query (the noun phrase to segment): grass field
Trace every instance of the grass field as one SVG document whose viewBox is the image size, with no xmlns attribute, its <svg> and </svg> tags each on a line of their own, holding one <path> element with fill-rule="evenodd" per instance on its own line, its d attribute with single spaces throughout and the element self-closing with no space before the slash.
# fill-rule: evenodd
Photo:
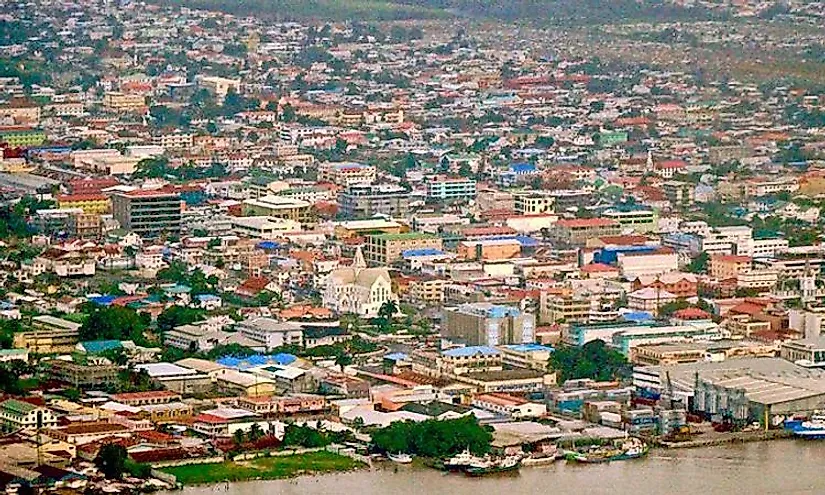
<svg viewBox="0 0 825 495">
<path fill-rule="evenodd" d="M 227 481 L 231 482 L 258 479 L 264 480 L 289 478 L 303 474 L 323 473 L 350 470 L 364 466 L 363 464 L 350 458 L 324 451 L 303 454 L 260 458 L 248 461 L 193 465 L 165 468 L 161 470 L 177 477 L 177 481 L 185 485 L 209 484 Z"/>
</svg>

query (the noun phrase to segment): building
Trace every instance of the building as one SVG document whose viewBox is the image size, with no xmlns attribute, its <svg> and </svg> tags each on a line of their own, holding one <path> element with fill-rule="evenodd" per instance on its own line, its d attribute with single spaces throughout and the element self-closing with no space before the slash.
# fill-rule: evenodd
<svg viewBox="0 0 825 495">
<path fill-rule="evenodd" d="M 409 281 L 408 298 L 412 301 L 427 304 L 434 304 L 443 303 L 445 299 L 445 288 L 448 283 L 446 279 L 435 277 L 419 277 Z"/>
<path fill-rule="evenodd" d="M 352 185 L 365 183 L 368 184 L 375 182 L 377 175 L 376 167 L 365 164 L 348 162 L 340 163 L 327 162 L 318 165 L 318 181 L 323 182 L 330 182 L 342 186 L 347 187 Z"/>
<path fill-rule="evenodd" d="M 388 234 L 372 235 L 367 237 L 366 250 L 365 257 L 367 262 L 382 265 L 387 265 L 395 261 L 403 258 L 403 253 L 410 250 L 429 249 L 442 250 L 442 239 L 437 235 L 415 232 L 400 234 Z"/>
<path fill-rule="evenodd" d="M 309 223 L 312 219 L 312 206 L 309 202 L 284 196 L 272 195 L 268 195 L 254 199 L 248 199 L 243 202 L 243 214 L 246 216 L 261 216 L 291 220 L 302 223 Z"/>
<path fill-rule="evenodd" d="M 338 199 L 339 211 L 345 218 L 368 218 L 378 215 L 383 215 L 391 217 L 406 217 L 409 212 L 410 194 L 404 187 L 388 184 L 353 184 L 340 191 Z"/>
<path fill-rule="evenodd" d="M 628 305 L 630 309 L 649 312 L 656 315 L 661 307 L 665 305 L 676 301 L 679 298 L 674 294 L 664 290 L 648 287 L 632 292 L 627 295 Z"/>
<path fill-rule="evenodd" d="M 135 392 L 115 394 L 111 397 L 113 401 L 135 407 L 150 405 L 166 404 L 179 401 L 183 398 L 181 395 L 175 392 L 169 391 L 148 391 L 146 392 Z"/>
<path fill-rule="evenodd" d="M 749 256 L 725 255 L 714 255 L 710 257 L 708 266 L 710 276 L 717 279 L 722 280 L 734 278 L 751 270 L 752 260 Z"/>
<path fill-rule="evenodd" d="M 406 232 L 410 229 L 398 222 L 387 220 L 380 218 L 374 218 L 376 219 L 347 221 L 339 223 L 335 226 L 335 236 L 339 239 L 347 239 L 362 236 L 380 234 L 398 234 Z"/>
<path fill-rule="evenodd" d="M 57 426 L 57 418 L 50 409 L 40 406 L 14 399 L 8 399 L 0 403 L 0 424 L 3 432 L 16 432 L 20 430 L 36 430 L 42 428 L 49 428 Z"/>
<path fill-rule="evenodd" d="M 79 332 L 80 324 L 48 315 L 43 315 L 32 318 L 32 329 L 27 331 L 14 333 L 14 348 L 25 348 L 36 354 L 68 353 L 72 352 L 79 340 Z"/>
<path fill-rule="evenodd" d="M 110 200 L 106 195 L 100 194 L 79 194 L 77 195 L 57 195 L 56 200 L 59 209 L 75 208 L 79 208 L 88 214 L 105 214 L 110 212 L 111 206 Z"/>
<path fill-rule="evenodd" d="M 585 323 L 589 321 L 593 305 L 589 298 L 571 295 L 552 294 L 542 290 L 540 297 L 539 310 L 540 321 L 544 323 L 562 322 L 567 323 L 578 322 Z"/>
<path fill-rule="evenodd" d="M 46 136 L 45 132 L 39 129 L 19 126 L 0 126 L 0 143 L 5 143 L 9 146 L 14 147 L 24 147 L 41 146 L 46 140 Z"/>
<path fill-rule="evenodd" d="M 489 261 L 509 259 L 521 256 L 522 244 L 517 238 L 510 238 L 508 239 L 488 239 L 461 241 L 457 247 L 457 253 L 459 258 L 467 260 L 484 260 Z"/>
<path fill-rule="evenodd" d="M 355 259 L 351 267 L 343 267 L 333 270 L 328 276 L 323 294 L 323 300 L 324 306 L 339 314 L 352 313 L 367 317 L 373 317 L 377 316 L 382 306 L 389 301 L 396 301 L 398 297 L 394 294 L 389 273 L 386 267 L 367 268 L 365 260 L 359 247 Z"/>
<path fill-rule="evenodd" d="M 261 317 L 238 323 L 236 328 L 239 333 L 254 342 L 258 344 L 255 348 L 267 351 L 286 345 L 303 346 L 303 335 L 301 326 L 296 323 L 288 322 L 282 322 L 269 318 Z"/>
<path fill-rule="evenodd" d="M 468 303 L 455 308 L 444 308 L 443 313 L 443 319 L 441 333 L 443 337 L 471 345 L 495 346 L 505 344 L 533 343 L 535 339 L 535 316 L 513 307 L 496 305 L 488 303 Z"/>
<path fill-rule="evenodd" d="M 617 254 L 617 260 L 623 276 L 629 280 L 642 276 L 656 276 L 678 270 L 679 266 L 679 256 L 673 249 L 666 247 L 662 247 L 657 249 L 648 251 L 639 251 L 621 252 Z"/>
<path fill-rule="evenodd" d="M 622 206 L 624 207 L 612 208 L 604 211 L 601 215 L 605 218 L 615 220 L 625 230 L 631 230 L 638 233 L 646 233 L 658 230 L 658 216 L 655 210 L 642 207 L 638 207 Z"/>
<path fill-rule="evenodd" d="M 474 199 L 476 196 L 476 181 L 471 179 L 437 176 L 428 179 L 426 182 L 426 196 L 428 200 L 436 202 Z"/>
<path fill-rule="evenodd" d="M 636 277 L 631 283 L 631 290 L 636 291 L 646 288 L 651 288 L 668 292 L 673 294 L 678 298 L 688 298 L 697 296 L 698 290 L 698 279 L 693 273 L 671 272 L 660 275 L 645 275 Z"/>
<path fill-rule="evenodd" d="M 196 78 L 196 82 L 198 86 L 205 89 L 215 96 L 220 104 L 222 103 L 228 93 L 232 91 L 236 93 L 240 93 L 240 79 L 233 79 L 215 76 L 198 75 Z"/>
<path fill-rule="evenodd" d="M 118 111 L 130 111 L 141 110 L 147 107 L 145 95 L 139 94 L 134 94 L 118 92 L 106 92 L 103 97 L 103 106 L 108 109 Z"/>
<path fill-rule="evenodd" d="M 682 206 L 690 205 L 694 204 L 695 192 L 693 184 L 686 182 L 671 180 L 663 183 L 661 187 L 665 197 L 673 206 Z"/>
<path fill-rule="evenodd" d="M 275 381 L 252 373 L 248 373 L 232 369 L 222 369 L 213 374 L 218 390 L 226 394 L 237 396 L 254 397 L 266 397 L 274 395 L 277 391 Z"/>
<path fill-rule="evenodd" d="M 181 231 L 182 205 L 179 193 L 159 191 L 136 190 L 129 192 L 120 192 L 112 194 L 112 209 L 114 218 L 119 222 L 122 228 L 133 232 L 144 238 L 154 238 L 164 236 L 179 236 Z"/>
<path fill-rule="evenodd" d="M 48 362 L 48 375 L 54 380 L 69 384 L 75 388 L 90 389 L 99 389 L 111 386 L 117 383 L 119 378 L 118 375 L 119 370 L 117 366 L 110 364 L 91 364 L 87 363 L 83 364 L 65 360 L 53 359 Z"/>
<path fill-rule="evenodd" d="M 497 393 L 490 393 L 488 394 L 478 394 L 473 397 L 472 401 L 472 405 L 477 408 L 492 412 L 516 420 L 521 420 L 527 418 L 535 418 L 540 417 L 547 413 L 547 408 L 545 404 L 531 402 L 522 398 L 505 394 Z"/>
<path fill-rule="evenodd" d="M 563 246 L 584 246 L 588 239 L 606 236 L 613 236 L 621 233 L 621 226 L 614 220 L 603 218 L 581 219 L 561 219 L 556 222 L 550 232 L 550 236 L 553 241 Z"/>
</svg>

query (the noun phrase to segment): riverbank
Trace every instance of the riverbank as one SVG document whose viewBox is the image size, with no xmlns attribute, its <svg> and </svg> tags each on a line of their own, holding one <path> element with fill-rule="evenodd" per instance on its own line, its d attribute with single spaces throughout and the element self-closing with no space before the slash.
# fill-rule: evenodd
<svg viewBox="0 0 825 495">
<path fill-rule="evenodd" d="M 176 476 L 177 482 L 185 486 L 214 484 L 225 482 L 233 482 L 259 480 L 275 480 L 289 478 L 309 474 L 319 474 L 349 471 L 366 467 L 363 463 L 348 457 L 325 451 L 319 451 L 293 455 L 264 457 L 243 461 L 228 461 L 220 463 L 191 465 L 163 468 L 162 472 Z"/>
</svg>

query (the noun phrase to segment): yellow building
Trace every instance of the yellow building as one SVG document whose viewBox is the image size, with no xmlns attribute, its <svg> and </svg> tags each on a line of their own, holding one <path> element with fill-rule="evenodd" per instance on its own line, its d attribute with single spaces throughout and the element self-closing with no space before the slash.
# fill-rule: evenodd
<svg viewBox="0 0 825 495">
<path fill-rule="evenodd" d="M 146 101 L 144 96 L 140 94 L 130 94 L 118 92 L 107 92 L 103 98 L 103 107 L 114 110 L 132 110 L 141 109 L 146 106 Z"/>
<path fill-rule="evenodd" d="M 311 204 L 306 201 L 280 196 L 269 195 L 254 199 L 250 199 L 243 202 L 243 214 L 246 216 L 264 216 L 288 219 L 304 223 L 311 221 L 312 217 L 312 213 Z"/>
<path fill-rule="evenodd" d="M 111 210 L 111 202 L 108 196 L 100 194 L 79 194 L 75 195 L 61 195 L 57 196 L 58 209 L 77 208 L 81 208 L 85 214 L 108 214 Z"/>
<path fill-rule="evenodd" d="M 381 265 L 386 265 L 402 258 L 403 252 L 411 250 L 429 249 L 442 250 L 442 239 L 436 235 L 414 232 L 409 233 L 397 234 L 385 234 L 368 236 L 367 241 L 366 259 L 369 262 Z"/>
</svg>

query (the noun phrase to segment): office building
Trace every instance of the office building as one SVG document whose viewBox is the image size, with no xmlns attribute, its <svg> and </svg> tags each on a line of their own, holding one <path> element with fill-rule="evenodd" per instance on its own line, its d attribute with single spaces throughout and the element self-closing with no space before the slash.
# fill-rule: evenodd
<svg viewBox="0 0 825 495">
<path fill-rule="evenodd" d="M 112 195 L 112 209 L 114 218 L 119 222 L 122 228 L 134 232 L 144 238 L 156 238 L 162 236 L 180 236 L 181 228 L 182 204 L 179 194 L 171 192 L 146 190 L 137 190 L 129 192 L 120 192 Z"/>
<path fill-rule="evenodd" d="M 469 303 L 453 308 L 446 308 L 443 312 L 442 334 L 445 338 L 465 343 L 469 345 L 479 345 L 492 346 L 508 344 L 532 343 L 535 339 L 535 318 L 533 314 L 524 312 L 517 308 L 487 303 Z"/>
<path fill-rule="evenodd" d="M 382 265 L 386 265 L 398 260 L 402 259 L 404 252 L 412 250 L 429 249 L 442 250 L 442 239 L 436 235 L 416 232 L 400 234 L 390 234 L 372 235 L 367 237 L 366 251 L 365 256 L 367 262 Z"/>
<path fill-rule="evenodd" d="M 409 211 L 410 193 L 402 187 L 388 184 L 354 184 L 344 189 L 339 195 L 338 201 L 340 213 L 347 218 L 369 218 L 379 214 L 392 217 L 405 217 Z"/>
</svg>

